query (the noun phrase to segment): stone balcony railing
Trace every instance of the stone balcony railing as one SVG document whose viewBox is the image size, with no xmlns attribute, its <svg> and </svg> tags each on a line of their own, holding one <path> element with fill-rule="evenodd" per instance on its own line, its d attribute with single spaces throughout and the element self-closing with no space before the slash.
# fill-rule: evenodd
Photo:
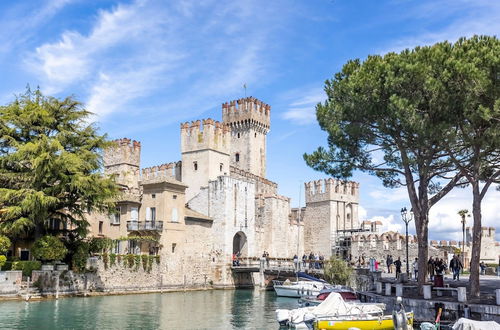
<svg viewBox="0 0 500 330">
<path fill-rule="evenodd" d="M 157 221 L 127 221 L 127 230 L 130 231 L 162 231 L 163 229 L 163 221 L 161 221 L 155 220 Z"/>
</svg>

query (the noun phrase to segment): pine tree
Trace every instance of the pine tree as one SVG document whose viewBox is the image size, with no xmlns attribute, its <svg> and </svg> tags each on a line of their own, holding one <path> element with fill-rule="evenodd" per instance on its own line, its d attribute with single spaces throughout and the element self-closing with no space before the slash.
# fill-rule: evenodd
<svg viewBox="0 0 500 330">
<path fill-rule="evenodd" d="M 72 97 L 61 99 L 45 96 L 39 90 L 31 91 L 28 87 L 25 93 L 16 97 L 14 101 L 5 106 L 0 106 L 0 232 L 13 236 L 24 234 L 40 237 L 55 227 L 70 231 L 81 237 L 86 235 L 88 224 L 86 217 L 90 211 L 105 212 L 113 208 L 113 199 L 119 191 L 113 179 L 102 175 L 102 149 L 110 146 L 105 135 L 100 135 L 94 125 L 89 123 L 90 112 L 84 109 L 83 105 Z"/>
</svg>

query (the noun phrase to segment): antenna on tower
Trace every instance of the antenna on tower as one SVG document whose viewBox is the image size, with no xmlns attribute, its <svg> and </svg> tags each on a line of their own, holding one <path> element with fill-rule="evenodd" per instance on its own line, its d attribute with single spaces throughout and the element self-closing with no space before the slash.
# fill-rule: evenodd
<svg viewBox="0 0 500 330">
<path fill-rule="evenodd" d="M 245 99 L 247 94 L 247 92 L 246 94 L 247 86 L 245 82 L 243 85 L 243 86 L 245 93 Z"/>
</svg>

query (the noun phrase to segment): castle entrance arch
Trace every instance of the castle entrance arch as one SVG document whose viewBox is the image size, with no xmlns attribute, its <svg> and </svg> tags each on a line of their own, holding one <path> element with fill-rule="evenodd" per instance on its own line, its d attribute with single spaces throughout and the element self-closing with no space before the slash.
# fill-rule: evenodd
<svg viewBox="0 0 500 330">
<path fill-rule="evenodd" d="M 248 255 L 248 244 L 246 234 L 240 231 L 234 235 L 233 240 L 233 254 L 237 254 L 240 253 L 241 257 L 247 257 Z"/>
</svg>

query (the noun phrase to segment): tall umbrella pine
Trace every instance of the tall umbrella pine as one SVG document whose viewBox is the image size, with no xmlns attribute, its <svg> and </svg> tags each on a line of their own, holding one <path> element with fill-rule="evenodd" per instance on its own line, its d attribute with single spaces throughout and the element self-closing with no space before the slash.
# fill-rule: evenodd
<svg viewBox="0 0 500 330">
<path fill-rule="evenodd" d="M 490 187 L 496 183 L 500 183 L 500 42 L 496 37 L 478 36 L 468 39 L 461 39 L 455 44 L 452 55 L 455 75 L 461 77 L 456 86 L 461 96 L 452 116 L 456 129 L 449 131 L 449 149 L 450 157 L 453 163 L 471 186 L 472 194 L 473 231 L 469 286 L 471 296 L 478 297 L 480 293 L 479 276 L 481 245 L 482 218 L 481 206 L 483 198 Z"/>
<path fill-rule="evenodd" d="M 419 47 L 399 53 L 389 53 L 383 56 L 369 56 L 365 61 L 351 60 L 330 80 L 326 81 L 325 90 L 328 97 L 324 103 L 317 105 L 316 112 L 320 127 L 328 133 L 327 147 L 320 147 L 310 154 L 303 155 L 306 163 L 314 169 L 339 178 L 349 178 L 355 170 L 365 171 L 380 178 L 384 186 L 392 188 L 406 186 L 414 217 L 418 241 L 419 269 L 425 269 L 428 255 L 428 228 L 430 208 L 455 186 L 461 183 L 462 174 L 456 171 L 444 142 L 448 131 L 453 128 L 448 116 L 454 107 L 457 91 L 454 87 L 456 76 L 448 74 L 453 45 L 444 41 L 429 47 Z M 426 272 L 419 272 L 418 281 L 420 286 L 424 285 Z"/>
<path fill-rule="evenodd" d="M 0 232 L 13 236 L 23 233 L 40 237 L 54 228 L 54 223 L 65 224 L 67 229 L 82 237 L 86 234 L 88 225 L 85 215 L 90 211 L 105 212 L 113 207 L 113 199 L 119 191 L 112 178 L 105 177 L 102 173 L 102 149 L 110 145 L 105 136 L 98 134 L 96 126 L 88 123 L 90 113 L 83 108 L 82 104 L 70 97 L 61 100 L 45 96 L 38 90 L 32 91 L 28 88 L 25 93 L 16 97 L 14 101 L 0 108 L 0 210 Z"/>
</svg>

